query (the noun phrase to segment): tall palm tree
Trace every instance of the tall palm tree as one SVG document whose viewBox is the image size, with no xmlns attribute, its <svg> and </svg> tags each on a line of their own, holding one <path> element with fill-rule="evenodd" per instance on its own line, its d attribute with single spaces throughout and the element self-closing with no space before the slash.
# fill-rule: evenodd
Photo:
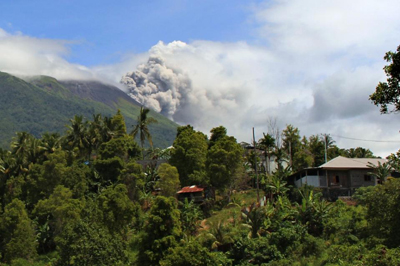
<svg viewBox="0 0 400 266">
<path fill-rule="evenodd" d="M 267 162 L 267 173 L 270 174 L 271 174 L 270 163 L 270 159 L 271 153 L 273 149 L 275 146 L 275 139 L 272 135 L 263 133 L 263 138 L 259 140 L 259 143 L 262 149 L 264 149 L 265 158 Z"/>
<path fill-rule="evenodd" d="M 43 150 L 46 157 L 50 154 L 54 153 L 57 149 L 61 148 L 61 136 L 57 133 L 44 133 L 42 136 L 41 142 L 42 142 L 41 146 L 43 147 Z"/>
<path fill-rule="evenodd" d="M 78 148 L 81 156 L 85 155 L 90 155 L 91 151 L 90 142 L 87 138 L 88 125 L 88 121 L 84 121 L 83 116 L 81 116 L 75 115 L 73 119 L 70 120 L 71 123 L 72 124 L 68 126 L 68 130 L 65 138 L 67 146 L 72 150 L 74 149 L 72 148 Z"/>
<path fill-rule="evenodd" d="M 13 139 L 12 143 L 11 144 L 11 151 L 13 155 L 17 158 L 19 162 L 23 162 L 24 163 L 27 159 L 29 151 L 29 144 L 31 139 L 31 135 L 29 133 L 25 132 L 17 132 L 17 134 Z"/>
<path fill-rule="evenodd" d="M 10 151 L 5 151 L 7 152 L 3 152 L 0 157 L 0 173 L 4 175 L 6 179 L 12 175 L 17 175 L 16 172 L 19 169 L 15 157 Z"/>
<path fill-rule="evenodd" d="M 29 164 L 36 163 L 37 159 L 41 156 L 42 151 L 41 142 L 32 135 L 26 132 L 18 132 L 14 138 L 11 144 L 11 154 L 16 158 L 16 162 L 19 166 L 19 171 L 26 172 L 29 170 Z"/>
<path fill-rule="evenodd" d="M 153 147 L 153 144 L 150 132 L 148 126 L 153 123 L 157 123 L 158 121 L 152 117 L 148 117 L 148 114 L 151 110 L 147 108 L 143 108 L 143 105 L 140 110 L 140 113 L 137 119 L 137 123 L 133 130 L 132 129 L 131 135 L 135 138 L 139 132 L 140 134 L 140 139 L 143 159 L 144 159 L 143 152 L 144 143 L 146 139 L 148 140 L 151 147 Z"/>
</svg>

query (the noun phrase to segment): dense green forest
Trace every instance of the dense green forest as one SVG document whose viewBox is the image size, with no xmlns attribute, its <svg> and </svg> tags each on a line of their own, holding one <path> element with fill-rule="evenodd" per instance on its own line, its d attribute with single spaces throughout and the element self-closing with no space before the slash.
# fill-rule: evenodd
<svg viewBox="0 0 400 266">
<path fill-rule="evenodd" d="M 112 116 L 119 109 L 125 117 L 128 130 L 131 130 L 140 111 L 140 105 L 127 95 L 116 87 L 93 81 L 60 81 L 48 76 L 25 77 L 24 80 L 6 73 L 0 72 L 0 142 L 0 148 L 7 149 L 12 138 L 16 132 L 26 131 L 38 138 L 45 132 L 55 132 L 61 134 L 65 131 L 65 126 L 71 117 L 79 115 L 91 120 L 93 115 L 99 113 L 105 116 Z M 154 117 L 159 122 L 149 126 L 152 131 L 154 144 L 158 147 L 169 147 L 174 140 L 177 124 L 155 112 L 151 112 L 150 116 Z"/>
<path fill-rule="evenodd" d="M 0 150 L 0 262 L 6 265 L 400 265 L 400 234 L 398 224 L 400 217 L 400 180 L 390 179 L 378 186 L 358 189 L 353 202 L 328 202 L 321 197 L 321 193 L 312 187 L 297 189 L 287 186 L 286 178 L 296 166 L 320 164 L 326 142 L 331 157 L 340 154 L 350 156 L 374 156 L 370 151 L 362 148 L 343 150 L 316 135 L 301 139 L 298 129 L 289 124 L 282 132 L 272 131 L 259 140 L 257 146 L 264 151 L 261 156 L 273 157 L 278 165 L 276 169 L 263 169 L 258 173 L 260 190 L 255 190 L 254 154 L 247 152 L 222 126 L 212 129 L 209 137 L 190 126 L 178 127 L 172 150 L 142 149 L 127 129 L 123 115 L 119 112 L 111 117 L 95 115 L 91 121 L 75 115 L 62 136 L 57 133 L 46 133 L 39 138 L 24 132 L 16 133 L 9 150 Z M 212 189 L 216 193 L 199 205 L 191 201 L 178 202 L 175 196 L 180 187 L 194 184 Z M 148 130 L 147 116 L 137 118 L 142 126 L 137 133 Z M 398 154 L 392 154 L 390 162 L 393 167 L 399 164 Z M 140 164 L 143 155 L 147 159 L 147 167 Z M 144 134 L 144 142 L 148 141 L 149 135 Z M 156 161 L 165 162 L 156 168 Z M 290 142 L 291 150 L 285 146 Z M 257 201 L 257 193 L 262 200 Z"/>
</svg>

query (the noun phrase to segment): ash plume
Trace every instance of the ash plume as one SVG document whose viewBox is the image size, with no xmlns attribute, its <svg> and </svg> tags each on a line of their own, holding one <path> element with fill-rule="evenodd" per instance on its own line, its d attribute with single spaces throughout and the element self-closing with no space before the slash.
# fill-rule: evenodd
<svg viewBox="0 0 400 266">
<path fill-rule="evenodd" d="M 166 45 L 160 42 L 150 50 L 147 62 L 139 65 L 135 71 L 126 74 L 121 78 L 121 83 L 125 85 L 127 89 L 127 93 L 138 102 L 164 115 L 178 123 L 183 124 L 190 124 L 200 129 L 208 129 L 212 126 L 221 124 L 226 118 L 228 113 L 233 113 L 238 106 L 243 104 L 243 90 L 238 88 L 233 84 L 227 84 L 225 76 L 222 83 L 217 85 L 218 77 L 213 80 L 207 80 L 208 76 L 212 75 L 209 70 L 205 73 L 199 74 L 200 69 L 195 70 L 189 66 L 189 62 L 181 62 L 186 57 L 196 61 L 204 60 L 204 56 L 193 53 L 193 47 L 182 42 L 173 42 Z"/>
<path fill-rule="evenodd" d="M 192 85 L 190 79 L 184 74 L 180 70 L 171 68 L 166 65 L 163 58 L 154 55 L 149 58 L 147 63 L 140 65 L 136 71 L 130 72 L 121 78 L 121 82 L 127 86 L 129 95 L 140 103 L 166 116 L 171 119 L 176 120 L 177 111 L 185 108 L 185 105 L 188 101 L 188 94 L 190 94 L 192 90 Z"/>
</svg>

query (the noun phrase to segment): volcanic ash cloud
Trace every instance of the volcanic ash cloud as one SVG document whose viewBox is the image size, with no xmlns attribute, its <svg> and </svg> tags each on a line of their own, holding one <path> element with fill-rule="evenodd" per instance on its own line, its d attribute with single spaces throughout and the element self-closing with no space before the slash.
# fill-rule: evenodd
<svg viewBox="0 0 400 266">
<path fill-rule="evenodd" d="M 122 77 L 121 82 L 127 86 L 129 95 L 140 103 L 166 116 L 171 119 L 175 120 L 177 110 L 183 108 L 187 100 L 187 96 L 192 90 L 191 82 L 189 78 L 179 70 L 168 67 L 161 56 L 151 55 L 146 63 L 138 66 L 137 70 L 128 73 Z"/>
</svg>

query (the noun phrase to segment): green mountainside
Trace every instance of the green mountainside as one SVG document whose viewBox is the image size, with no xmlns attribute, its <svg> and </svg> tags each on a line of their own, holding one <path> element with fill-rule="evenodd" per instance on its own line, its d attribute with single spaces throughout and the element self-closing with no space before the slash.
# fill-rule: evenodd
<svg viewBox="0 0 400 266">
<path fill-rule="evenodd" d="M 0 148 L 9 148 L 9 143 L 16 132 L 25 131 L 38 137 L 45 132 L 64 132 L 69 121 L 76 115 L 81 115 L 91 121 L 93 114 L 100 113 L 105 116 L 113 116 L 119 108 L 126 119 L 127 130 L 131 131 L 140 110 L 140 105 L 126 94 L 114 86 L 109 85 L 94 81 L 59 81 L 49 76 L 39 76 L 21 79 L 0 71 Z M 155 112 L 151 112 L 151 116 L 158 120 L 158 123 L 150 126 L 151 133 L 153 137 L 154 146 L 163 148 L 171 145 L 176 135 L 177 124 L 169 120 L 165 117 Z"/>
</svg>

